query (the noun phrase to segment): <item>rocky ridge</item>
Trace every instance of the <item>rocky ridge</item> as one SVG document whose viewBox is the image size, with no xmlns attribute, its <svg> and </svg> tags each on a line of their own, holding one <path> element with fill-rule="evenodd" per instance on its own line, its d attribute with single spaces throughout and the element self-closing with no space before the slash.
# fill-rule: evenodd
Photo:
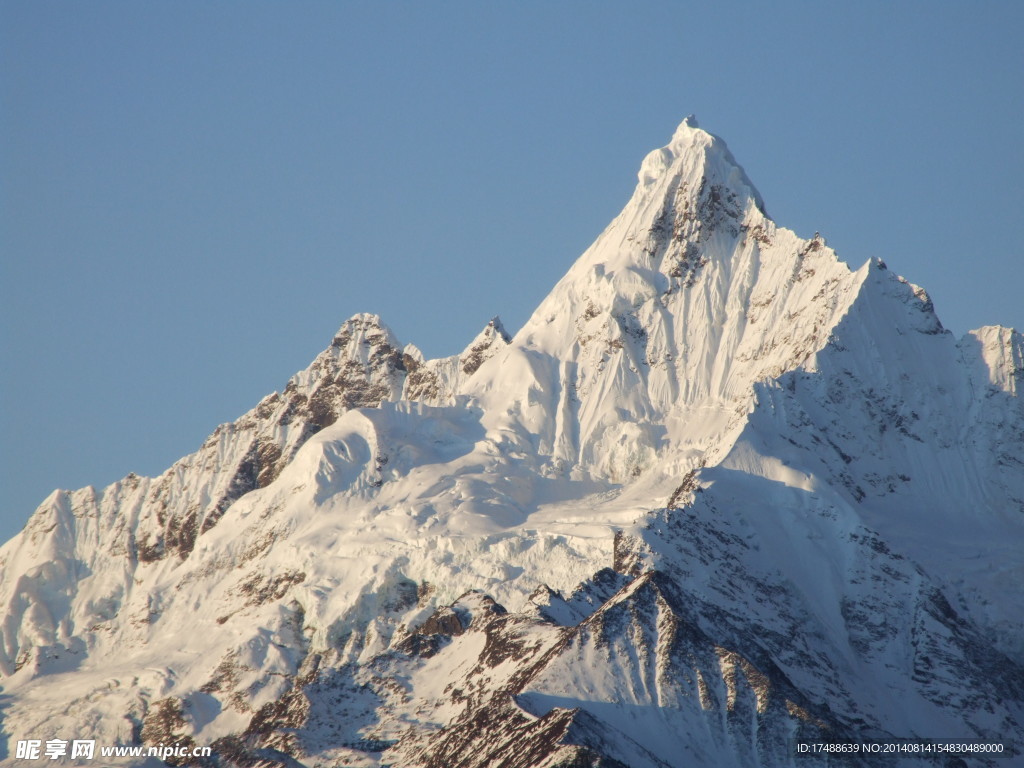
<svg viewBox="0 0 1024 768">
<path fill-rule="evenodd" d="M 307 370 L 155 480 L 133 476 L 102 490 L 56 491 L 0 554 L 0 662 L 10 703 L 4 727 L 10 741 L 36 731 L 122 744 L 211 744 L 214 754 L 190 764 L 257 766 L 668 766 L 770 766 L 886 763 L 868 759 L 794 758 L 793 741 L 947 737 L 1007 741 L 1024 723 L 1024 607 L 1013 598 L 1024 571 L 1018 545 L 1024 532 L 1024 404 L 1024 338 L 1010 329 L 986 327 L 957 340 L 944 330 L 926 293 L 875 261 L 851 271 L 818 235 L 807 241 L 770 221 L 758 193 L 722 142 L 687 119 L 666 147 L 647 155 L 632 200 L 511 339 L 495 318 L 459 356 L 429 361 L 370 314 L 352 317 Z"/>
</svg>

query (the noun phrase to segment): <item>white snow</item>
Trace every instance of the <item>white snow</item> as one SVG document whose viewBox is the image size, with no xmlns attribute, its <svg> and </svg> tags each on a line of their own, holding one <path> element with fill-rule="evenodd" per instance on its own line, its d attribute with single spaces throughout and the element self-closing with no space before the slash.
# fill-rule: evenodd
<svg viewBox="0 0 1024 768">
<path fill-rule="evenodd" d="M 828 699 L 835 713 L 905 735 L 958 734 L 993 726 L 980 714 L 944 709 L 909 670 L 920 633 L 945 627 L 916 608 L 935 587 L 1000 651 L 1023 662 L 1024 412 L 1024 341 L 1012 330 L 990 326 L 956 340 L 942 329 L 924 292 L 873 262 L 851 271 L 821 239 L 803 240 L 768 219 L 760 196 L 721 140 L 686 119 L 667 145 L 644 158 L 632 199 L 510 341 L 496 318 L 459 355 L 435 361 L 397 340 L 376 315 L 355 315 L 306 371 L 158 478 L 129 477 L 102 490 L 57 491 L 44 501 L 21 534 L 0 549 L 0 666 L 9 703 L 4 728 L 12 740 L 40 734 L 127 744 L 150 705 L 171 696 L 183 700 L 188 732 L 201 744 L 244 730 L 256 710 L 283 697 L 313 654 L 333 665 L 357 664 L 365 679 L 393 642 L 471 589 L 485 592 L 511 611 L 537 612 L 529 596 L 543 584 L 565 596 L 611 562 L 614 531 L 626 529 L 648 543 L 653 563 L 701 599 L 755 626 L 801 632 L 791 653 L 775 649 L 773 659 L 799 690 Z M 744 747 L 704 716 L 712 700 L 734 702 L 746 679 L 758 714 L 770 706 L 745 662 L 725 648 L 695 662 L 686 681 L 658 679 L 656 650 L 668 641 L 640 620 L 603 651 L 582 631 L 567 654 L 537 677 L 518 705 L 538 716 L 554 706 L 584 707 L 671 765 L 678 755 L 745 764 Z M 364 719 L 345 739 L 400 739 L 406 728 L 439 729 L 466 707 L 453 700 L 447 683 L 471 675 L 485 636 L 468 631 L 430 659 L 391 669 L 403 694 L 351 694 Z M 679 516 L 742 541 L 720 552 L 729 569 L 707 562 L 695 540 L 651 533 L 657 517 L 691 471 L 696 486 L 678 495 Z M 316 423 L 316 399 L 355 397 L 371 401 Z M 246 461 L 267 472 L 253 490 L 223 504 Z M 729 575 L 773 588 L 788 608 L 744 592 Z M 492 669 L 484 687 L 500 688 L 514 669 Z M 536 648 L 549 647 L 560 635 L 553 629 L 536 635 Z M 620 759 L 648 759 L 622 739 Z M 327 739 L 317 750 L 353 756 Z"/>
</svg>

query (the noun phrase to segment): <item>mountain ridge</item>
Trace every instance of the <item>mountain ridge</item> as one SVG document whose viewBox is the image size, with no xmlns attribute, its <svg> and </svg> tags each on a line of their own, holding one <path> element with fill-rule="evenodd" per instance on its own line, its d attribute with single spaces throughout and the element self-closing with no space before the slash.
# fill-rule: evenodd
<svg viewBox="0 0 1024 768">
<path fill-rule="evenodd" d="M 956 340 L 942 326 L 926 293 L 873 260 L 851 271 L 818 235 L 806 241 L 768 219 L 761 197 L 723 143 L 687 118 L 666 147 L 646 155 L 632 198 L 512 338 L 494 318 L 458 355 L 428 361 L 371 314 L 353 315 L 310 366 L 156 479 L 129 476 L 105 489 L 53 493 L 0 554 L 0 669 L 13 698 L 8 739 L 42 726 L 122 743 L 185 741 L 217 745 L 212 764 L 385 765 L 484 765 L 481 755 L 532 756 L 524 764 L 661 765 L 687 753 L 700 765 L 789 765 L 793 734 L 922 738 L 937 724 L 958 738 L 1006 736 L 1024 722 L 1024 608 L 1009 597 L 1024 568 L 1012 545 L 1024 527 L 1024 412 L 1017 389 L 1024 376 L 1024 338 L 1010 329 L 987 327 Z M 60 678 L 81 692 L 70 706 L 54 695 Z M 535 662 L 565 671 L 544 677 Z M 609 724 L 629 712 L 625 730 Z"/>
</svg>

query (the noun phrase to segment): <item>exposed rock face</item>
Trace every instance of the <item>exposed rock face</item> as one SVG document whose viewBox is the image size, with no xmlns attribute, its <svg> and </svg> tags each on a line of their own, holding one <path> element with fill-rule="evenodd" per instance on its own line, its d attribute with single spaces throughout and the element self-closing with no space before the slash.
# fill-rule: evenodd
<svg viewBox="0 0 1024 768">
<path fill-rule="evenodd" d="M 418 349 L 410 345 L 406 353 L 406 362 L 409 373 L 402 397 L 435 405 L 447 405 L 453 403 L 465 380 L 469 379 L 484 363 L 492 358 L 510 343 L 510 338 L 498 317 L 494 317 L 460 355 L 433 360 L 425 361 Z"/>
<path fill-rule="evenodd" d="M 647 155 L 630 202 L 511 340 L 495 317 L 461 354 L 429 361 L 370 314 L 351 318 L 309 367 L 156 479 L 129 476 L 103 490 L 56 491 L 0 554 L 0 656 L 8 741 L 43 734 L 104 744 L 210 746 L 211 757 L 173 757 L 181 765 L 448 768 L 890 765 L 874 755 L 796 758 L 795 741 L 946 738 L 1000 742 L 1020 760 L 1024 719 L 1024 608 L 1016 597 L 1024 577 L 1024 338 L 1008 328 L 982 328 L 957 341 L 943 328 L 926 293 L 875 261 L 851 271 L 818 236 L 806 241 L 770 221 L 758 193 L 721 142 L 688 119 L 666 147 Z"/>
<path fill-rule="evenodd" d="M 200 537 L 216 525 L 230 505 L 249 492 L 270 485 L 308 439 L 354 408 L 377 408 L 381 402 L 400 399 L 408 378 L 409 399 L 442 400 L 451 396 L 450 364 L 430 375 L 434 388 L 417 387 L 417 374 L 446 361 L 430 361 L 426 365 L 402 350 L 396 339 L 376 315 L 359 314 L 344 323 L 329 345 L 306 370 L 294 375 L 282 392 L 271 394 L 234 423 L 220 425 L 195 453 L 180 460 L 157 479 L 132 475 L 100 492 L 90 488 L 72 492 L 58 491 L 42 505 L 27 525 L 22 537 L 39 545 L 35 560 L 76 580 L 79 573 L 96 572 L 95 561 L 113 558 L 121 572 L 111 579 L 123 585 L 140 564 L 147 565 L 170 559 L 173 563 L 187 559 Z M 108 609 L 77 616 L 50 616 L 27 635 L 6 634 L 0 654 L 0 669 L 26 663 L 35 647 L 53 645 L 70 624 L 103 621 L 120 603 L 125 589 L 120 585 L 107 603 Z M 494 318 L 460 358 L 475 360 L 477 367 L 508 339 L 498 318 Z M 31 591 L 15 592 L 6 595 L 20 615 L 31 615 L 37 602 Z M 98 543 L 82 552 L 82 541 Z"/>
<path fill-rule="evenodd" d="M 499 318 L 495 316 L 459 358 L 460 369 L 463 374 L 470 376 L 477 371 L 484 362 L 492 357 L 512 340 L 503 327 Z"/>
</svg>

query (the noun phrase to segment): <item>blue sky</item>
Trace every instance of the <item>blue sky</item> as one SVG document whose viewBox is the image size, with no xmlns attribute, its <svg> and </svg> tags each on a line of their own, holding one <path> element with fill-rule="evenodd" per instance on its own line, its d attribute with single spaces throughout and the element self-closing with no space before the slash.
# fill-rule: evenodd
<svg viewBox="0 0 1024 768">
<path fill-rule="evenodd" d="M 819 230 L 851 265 L 876 256 L 932 294 L 942 321 L 957 334 L 992 322 L 1024 328 L 1022 248 L 1017 230 L 1024 204 L 1024 4 L 1013 2 L 716 3 L 642 2 L 401 3 L 293 2 L 60 3 L 6 1 L 0 7 L 0 283 L 0 540 L 12 536 L 52 488 L 108 484 L 131 471 L 154 476 L 306 366 L 345 318 L 359 311 L 378 312 L 404 342 L 415 342 L 429 357 L 456 353 L 497 313 L 513 331 L 629 197 L 643 154 L 665 143 L 687 113 L 727 141 L 779 223 L 806 237 Z"/>
</svg>

